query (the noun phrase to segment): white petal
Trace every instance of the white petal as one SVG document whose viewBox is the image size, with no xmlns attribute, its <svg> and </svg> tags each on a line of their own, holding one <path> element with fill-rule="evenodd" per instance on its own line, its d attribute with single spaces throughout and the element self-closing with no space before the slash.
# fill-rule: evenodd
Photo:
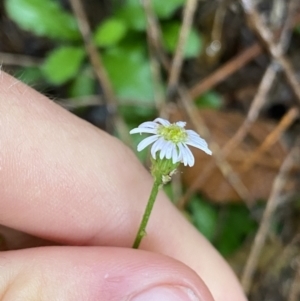
<svg viewBox="0 0 300 301">
<path fill-rule="evenodd" d="M 173 164 L 174 164 L 179 161 L 181 161 L 177 159 L 179 159 L 177 147 L 175 144 L 172 151 L 172 160 Z"/>
<path fill-rule="evenodd" d="M 186 144 L 183 144 L 184 148 L 186 149 L 186 153 L 188 161 L 187 162 L 190 167 L 194 165 L 195 161 L 194 156 L 191 151 Z"/>
<path fill-rule="evenodd" d="M 158 126 L 157 123 L 150 121 L 151 122 L 147 121 L 149 122 L 145 122 L 139 125 L 138 127 L 141 128 L 156 128 Z"/>
<path fill-rule="evenodd" d="M 190 145 L 199 149 L 200 149 L 206 153 L 210 155 L 212 154 L 212 152 L 208 147 L 207 143 L 203 139 L 199 138 L 199 139 L 196 140 L 196 139 L 186 141 L 185 143 L 188 145 Z"/>
<path fill-rule="evenodd" d="M 165 157 L 167 152 L 170 147 L 170 143 L 172 142 L 168 141 L 165 141 L 165 142 L 161 149 L 160 154 L 160 159 L 163 159 Z"/>
<path fill-rule="evenodd" d="M 176 121 L 176 125 L 180 126 L 178 127 L 184 128 L 186 126 L 186 122 L 180 121 L 178 121 L 177 123 Z"/>
<path fill-rule="evenodd" d="M 158 122 L 165 126 L 170 125 L 170 122 L 169 121 L 162 118 L 157 118 L 153 121 L 156 122 Z"/>
<path fill-rule="evenodd" d="M 151 154 L 154 159 L 156 159 L 156 152 L 160 150 L 161 150 L 162 146 L 164 145 L 165 141 L 161 136 L 153 145 L 151 149 Z"/>
<path fill-rule="evenodd" d="M 189 136 L 196 137 L 194 136 L 199 137 L 200 137 L 200 135 L 194 131 L 192 130 L 186 130 L 186 132 L 188 135 Z"/>
<path fill-rule="evenodd" d="M 170 159 L 172 156 L 173 148 L 175 147 L 174 143 L 173 143 L 169 141 L 168 149 L 167 150 L 165 155 L 166 159 Z"/>
<path fill-rule="evenodd" d="M 157 140 L 159 136 L 158 135 L 155 135 L 148 137 L 143 140 L 138 144 L 137 149 L 139 151 L 143 150 L 145 148 L 152 143 Z"/>
<path fill-rule="evenodd" d="M 186 150 L 183 145 L 182 143 L 178 143 L 178 148 L 179 146 L 181 160 L 186 167 L 187 164 L 187 160 L 188 162 L 187 157 Z"/>
<path fill-rule="evenodd" d="M 157 132 L 157 130 L 156 129 L 144 128 L 135 128 L 133 129 L 129 132 L 130 134 L 141 133 L 139 134 L 143 133 L 147 133 L 156 134 Z"/>
</svg>

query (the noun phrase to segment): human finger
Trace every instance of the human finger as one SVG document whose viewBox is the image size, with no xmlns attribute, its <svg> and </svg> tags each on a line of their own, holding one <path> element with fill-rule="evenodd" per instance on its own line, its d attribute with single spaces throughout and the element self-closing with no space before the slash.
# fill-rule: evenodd
<svg viewBox="0 0 300 301">
<path fill-rule="evenodd" d="M 0 135 L 1 139 L 0 152 L 0 207 L 0 223 L 42 238 L 73 245 L 97 245 L 131 247 L 151 189 L 152 179 L 135 157 L 132 152 L 116 139 L 90 125 L 64 110 L 45 97 L 3 73 L 0 82 Z M 211 290 L 216 300 L 245 300 L 237 280 L 229 267 L 214 249 L 182 216 L 167 199 L 164 194 L 160 192 L 147 230 L 148 234 L 142 242 L 141 248 L 151 251 L 165 254 L 181 261 L 195 270 L 204 280 Z"/>
<path fill-rule="evenodd" d="M 103 247 L 44 247 L 40 248 L 30 249 L 0 253 L 0 260 L 1 271 L 0 278 L 0 300 L 52 300 L 71 301 L 75 300 L 128 301 L 213 301 L 212 297 L 204 283 L 193 271 L 179 262 L 165 256 L 138 250 Z"/>
</svg>

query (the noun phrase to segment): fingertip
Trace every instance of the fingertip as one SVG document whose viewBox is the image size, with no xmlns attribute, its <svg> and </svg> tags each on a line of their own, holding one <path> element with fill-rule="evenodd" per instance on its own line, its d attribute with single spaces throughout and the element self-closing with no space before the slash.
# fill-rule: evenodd
<svg viewBox="0 0 300 301">
<path fill-rule="evenodd" d="M 57 300 L 72 301 L 76 300 L 103 301 L 119 300 L 123 301 L 147 301 L 154 300 L 166 301 L 170 300 L 177 301 L 213 301 L 211 295 L 204 283 L 191 269 L 179 262 L 164 256 L 144 251 L 119 248 L 81 247 L 45 247 L 39 248 L 1 253 L 0 264 L 4 269 L 0 277 L 0 292 L 1 300 Z"/>
</svg>

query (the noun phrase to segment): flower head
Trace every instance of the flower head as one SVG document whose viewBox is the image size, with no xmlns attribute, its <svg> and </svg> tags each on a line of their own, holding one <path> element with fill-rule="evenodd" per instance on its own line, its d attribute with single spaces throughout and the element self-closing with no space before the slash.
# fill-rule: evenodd
<svg viewBox="0 0 300 301">
<path fill-rule="evenodd" d="M 139 143 L 137 147 L 138 152 L 142 150 L 153 143 L 151 150 L 151 154 L 154 159 L 156 159 L 156 154 L 159 150 L 159 158 L 172 159 L 173 164 L 181 162 L 185 165 L 193 166 L 195 161 L 193 155 L 188 146 L 189 145 L 198 148 L 210 155 L 212 154 L 205 140 L 200 137 L 194 130 L 185 130 L 186 122 L 180 121 L 172 124 L 167 120 L 160 118 L 156 118 L 154 121 L 141 123 L 138 127 L 131 130 L 129 134 L 142 133 L 154 134 L 146 138 Z"/>
</svg>

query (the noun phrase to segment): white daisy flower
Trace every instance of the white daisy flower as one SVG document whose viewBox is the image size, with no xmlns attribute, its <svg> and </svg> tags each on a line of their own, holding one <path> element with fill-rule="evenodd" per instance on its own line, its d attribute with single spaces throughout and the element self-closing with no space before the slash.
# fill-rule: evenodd
<svg viewBox="0 0 300 301">
<path fill-rule="evenodd" d="M 185 130 L 186 122 L 180 121 L 172 124 L 167 120 L 160 118 L 156 118 L 154 121 L 141 123 L 138 127 L 131 130 L 129 134 L 142 133 L 148 133 L 153 135 L 142 140 L 137 146 L 137 150 L 140 151 L 153 143 L 151 150 L 151 154 L 154 159 L 156 159 L 156 154 L 159 150 L 159 158 L 172 159 L 173 164 L 181 161 L 186 166 L 193 166 L 195 162 L 194 157 L 188 146 L 189 145 L 200 149 L 211 156 L 212 153 L 205 140 L 200 137 L 194 130 Z"/>
</svg>

